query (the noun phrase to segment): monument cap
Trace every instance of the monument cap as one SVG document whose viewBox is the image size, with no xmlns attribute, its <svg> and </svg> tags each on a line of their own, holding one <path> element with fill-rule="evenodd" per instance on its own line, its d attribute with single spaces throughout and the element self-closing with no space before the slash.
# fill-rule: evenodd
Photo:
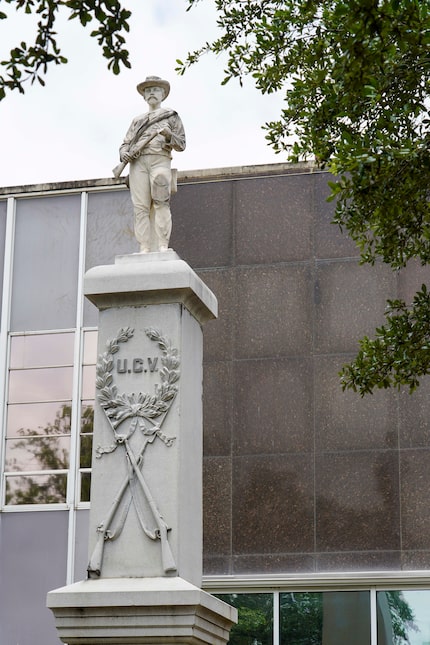
<svg viewBox="0 0 430 645">
<path fill-rule="evenodd" d="M 143 97 L 144 91 L 147 87 L 160 87 L 164 90 L 165 94 L 164 99 L 167 97 L 170 91 L 170 83 L 166 80 L 164 80 L 157 76 L 148 76 L 145 80 L 137 85 L 137 90 Z"/>
</svg>

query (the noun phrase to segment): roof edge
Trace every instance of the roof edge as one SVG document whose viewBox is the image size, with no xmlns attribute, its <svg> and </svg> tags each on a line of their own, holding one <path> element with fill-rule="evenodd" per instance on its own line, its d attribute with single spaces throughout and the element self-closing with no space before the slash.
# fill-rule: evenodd
<svg viewBox="0 0 430 645">
<path fill-rule="evenodd" d="M 322 172 L 314 162 L 307 162 L 293 163 L 285 162 L 281 163 L 238 166 L 178 171 L 178 183 L 195 183 L 211 181 L 219 181 L 237 178 L 303 173 Z M 0 187 L 0 196 L 11 196 L 37 193 L 91 190 L 110 189 L 120 189 L 125 187 L 125 177 L 119 178 L 105 178 L 87 179 L 12 186 Z"/>
</svg>

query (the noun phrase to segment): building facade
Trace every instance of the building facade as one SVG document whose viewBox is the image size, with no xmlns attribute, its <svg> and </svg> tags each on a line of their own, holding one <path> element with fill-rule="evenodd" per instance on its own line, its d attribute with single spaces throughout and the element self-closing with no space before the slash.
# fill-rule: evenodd
<svg viewBox="0 0 430 645">
<path fill-rule="evenodd" d="M 179 173 L 179 188 L 172 205 L 174 221 L 171 247 L 194 268 L 219 299 L 219 318 L 204 328 L 204 589 L 221 595 L 240 608 L 240 622 L 230 641 L 237 644 L 328 645 L 385 645 L 389 643 L 420 645 L 430 642 L 430 402 L 428 381 L 414 395 L 385 389 L 365 398 L 341 391 L 337 371 L 356 353 L 358 339 L 382 323 L 386 299 L 399 297 L 409 300 L 429 275 L 428 269 L 413 265 L 396 274 L 383 265 L 359 266 L 356 246 L 331 223 L 333 207 L 326 202 L 328 175 L 309 165 L 280 165 Z M 97 327 L 97 309 L 82 296 L 83 275 L 90 267 L 114 262 L 114 256 L 138 251 L 132 228 L 132 209 L 128 189 L 116 179 L 0 189 L 0 277 L 2 284 L 0 343 L 0 413 L 2 417 L 0 507 L 0 645 L 58 645 L 53 619 L 45 604 L 46 591 L 85 578 L 86 567 Z"/>
</svg>

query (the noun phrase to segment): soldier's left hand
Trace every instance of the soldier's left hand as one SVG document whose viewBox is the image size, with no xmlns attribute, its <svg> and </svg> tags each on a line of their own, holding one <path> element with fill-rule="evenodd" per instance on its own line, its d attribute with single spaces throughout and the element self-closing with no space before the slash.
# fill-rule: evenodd
<svg viewBox="0 0 430 645">
<path fill-rule="evenodd" d="M 171 129 L 167 126 L 166 126 L 159 130 L 159 134 L 163 135 L 167 140 L 170 140 L 172 133 Z"/>
</svg>

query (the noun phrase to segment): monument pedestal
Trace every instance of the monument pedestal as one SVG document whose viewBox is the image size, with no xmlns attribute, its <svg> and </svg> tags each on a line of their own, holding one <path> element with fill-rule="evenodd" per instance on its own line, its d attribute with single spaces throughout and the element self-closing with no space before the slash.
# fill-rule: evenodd
<svg viewBox="0 0 430 645">
<path fill-rule="evenodd" d="M 139 254 L 117 257 L 114 265 L 95 267 L 86 273 L 84 287 L 85 296 L 99 308 L 99 330 L 92 470 L 88 580 L 49 592 L 47 603 L 54 613 L 59 636 L 68 645 L 113 644 L 222 644 L 227 642 L 230 628 L 236 620 L 236 610 L 201 590 L 202 542 L 202 365 L 203 355 L 202 324 L 217 316 L 217 299 L 190 267 L 172 250 L 162 253 Z"/>
<path fill-rule="evenodd" d="M 178 577 L 170 577 L 140 579 L 110 579 L 88 580 L 48 593 L 48 605 L 55 614 L 57 632 L 60 639 L 69 645 L 170 645 L 202 645 L 207 642 L 213 645 L 223 645 L 228 641 L 230 628 L 237 621 L 236 610 L 225 603 Z"/>
</svg>

